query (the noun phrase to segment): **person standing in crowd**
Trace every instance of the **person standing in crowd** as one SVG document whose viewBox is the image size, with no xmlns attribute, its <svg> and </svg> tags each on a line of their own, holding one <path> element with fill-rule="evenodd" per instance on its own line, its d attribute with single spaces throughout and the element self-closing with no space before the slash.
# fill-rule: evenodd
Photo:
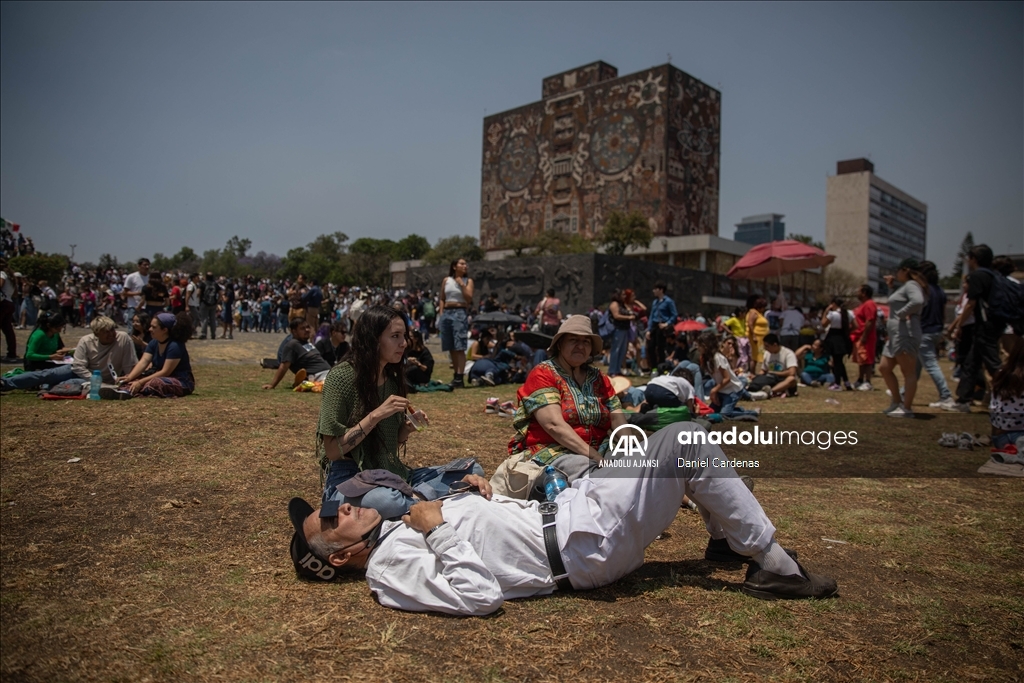
<svg viewBox="0 0 1024 683">
<path fill-rule="evenodd" d="M 302 298 L 302 304 L 305 309 L 305 317 L 308 324 L 314 329 L 316 328 L 319 320 L 321 305 L 324 299 L 323 293 L 316 279 L 311 279 L 309 286 Z"/>
<path fill-rule="evenodd" d="M 201 305 L 201 285 L 199 273 L 191 273 L 184 293 L 184 311 L 189 314 L 193 324 L 193 333 L 197 332 L 201 323 L 200 311 Z"/>
<path fill-rule="evenodd" d="M 624 303 L 621 290 L 615 289 L 612 294 L 612 299 L 609 305 L 609 316 L 614 326 L 609 361 L 609 376 L 614 377 L 622 374 L 622 369 L 630 339 L 631 327 L 637 317 L 631 308 Z"/>
<path fill-rule="evenodd" d="M 150 273 L 148 282 L 143 287 L 143 299 L 145 303 L 146 312 L 152 317 L 161 312 L 165 312 L 169 295 L 167 288 L 162 279 L 160 273 L 155 271 Z"/>
<path fill-rule="evenodd" d="M 873 289 L 869 284 L 864 284 L 859 288 L 857 296 L 861 303 L 854 311 L 854 326 L 851 332 L 851 339 L 853 350 L 853 359 L 859 366 L 856 388 L 862 391 L 869 391 L 873 389 L 871 382 L 876 360 L 877 337 L 876 329 L 878 310 L 877 306 L 873 300 Z"/>
<path fill-rule="evenodd" d="M 219 303 L 221 298 L 219 286 L 212 272 L 207 271 L 205 279 L 200 285 L 199 292 L 199 317 L 201 321 L 201 327 L 199 339 L 203 340 L 207 339 L 207 332 L 209 329 L 210 340 L 217 339 L 217 315 Z"/>
<path fill-rule="evenodd" d="M 3 358 L 3 362 L 12 363 L 18 362 L 17 349 L 17 340 L 14 328 L 15 306 L 14 302 L 15 286 L 14 279 L 8 271 L 8 264 L 5 258 L 0 257 L 0 328 L 3 334 L 7 348 L 7 355 Z"/>
<path fill-rule="evenodd" d="M 828 388 L 834 391 L 853 390 L 846 369 L 844 359 L 850 352 L 850 326 L 852 315 L 848 310 L 842 297 L 835 297 L 823 313 L 821 321 L 823 327 L 827 326 L 828 330 L 824 341 L 826 349 L 831 357 L 835 382 Z"/>
<path fill-rule="evenodd" d="M 222 308 L 221 312 L 222 326 L 223 324 L 221 339 L 233 339 L 234 320 L 233 316 L 234 312 L 235 294 L 232 282 L 221 277 L 221 304 Z"/>
<path fill-rule="evenodd" d="M 892 403 L 884 412 L 891 417 L 913 417 L 912 404 L 917 388 L 917 366 L 919 350 L 922 342 L 921 312 L 928 298 L 928 282 L 921 276 L 919 263 L 915 259 L 907 258 L 901 261 L 895 277 L 890 275 L 884 276 L 891 293 L 888 300 L 890 316 L 887 322 L 888 338 L 882 352 L 879 370 L 891 395 Z M 894 372 L 897 364 L 902 372 L 905 386 L 902 399 L 899 384 Z M 901 284 L 894 292 L 896 282 Z"/>
<path fill-rule="evenodd" d="M 781 312 L 779 316 L 780 321 L 779 336 L 782 346 L 794 351 L 799 345 L 800 331 L 804 324 L 804 316 L 802 310 L 798 307 L 791 307 Z"/>
<path fill-rule="evenodd" d="M 922 334 L 916 369 L 916 379 L 920 378 L 922 368 L 927 372 L 935 384 L 940 400 L 929 404 L 931 408 L 944 408 L 950 406 L 955 402 L 938 362 L 938 345 L 943 337 L 944 319 L 947 300 L 944 291 L 938 285 L 939 276 L 936 265 L 928 260 L 920 263 L 921 273 L 927 284 L 928 295 L 921 313 L 921 328 Z"/>
<path fill-rule="evenodd" d="M 557 331 L 562 319 L 562 313 L 560 309 L 560 300 L 556 297 L 554 288 L 547 288 L 546 295 L 538 304 L 535 311 L 535 315 L 540 318 L 541 324 L 541 332 L 552 337 Z"/>
<path fill-rule="evenodd" d="M 472 303 L 474 288 L 473 280 L 468 277 L 468 265 L 464 257 L 450 263 L 449 275 L 442 281 L 439 314 L 439 328 L 442 345 L 442 352 L 450 352 L 454 375 L 451 385 L 454 389 L 464 387 L 464 372 L 468 342 L 468 310 Z"/>
<path fill-rule="evenodd" d="M 994 278 L 1003 276 L 991 270 L 993 259 L 992 250 L 985 244 L 973 246 L 968 252 L 967 301 L 962 311 L 951 325 L 950 334 L 954 340 L 958 339 L 970 318 L 974 319 L 974 329 L 972 342 L 962 357 L 958 356 L 961 366 L 955 404 L 949 406 L 944 409 L 960 412 L 969 412 L 971 400 L 977 385 L 984 384 L 984 373 L 986 369 L 992 377 L 1000 369 L 999 341 L 1007 326 L 1007 320 L 998 316 L 990 307 L 995 283 Z"/>
<path fill-rule="evenodd" d="M 194 392 L 195 382 L 186 345 L 192 334 L 191 318 L 183 313 L 176 316 L 167 312 L 160 312 L 150 320 L 151 340 L 140 360 L 128 375 L 121 380 L 132 396 L 169 398 L 186 396 Z"/>
<path fill-rule="evenodd" d="M 763 339 L 769 332 L 768 322 L 764 315 L 767 305 L 767 300 L 763 295 L 753 294 L 747 298 L 746 330 L 750 348 L 750 364 L 749 370 L 753 371 L 763 362 Z"/>
<path fill-rule="evenodd" d="M 663 282 L 657 282 L 653 288 L 654 300 L 651 305 L 648 318 L 647 341 L 647 358 L 649 366 L 653 373 L 664 359 L 666 340 L 666 335 L 674 334 L 673 328 L 678 315 L 674 301 L 666 295 L 667 285 Z"/>
<path fill-rule="evenodd" d="M 125 320 L 130 322 L 134 316 L 136 311 L 143 305 L 143 289 L 149 281 L 150 260 L 146 258 L 140 258 L 137 263 L 138 270 L 128 275 L 125 279 L 122 295 L 126 303 Z"/>
<path fill-rule="evenodd" d="M 25 329 L 36 324 L 36 320 L 41 300 L 41 291 L 37 284 L 33 283 L 31 279 L 22 277 L 21 280 L 21 290 L 22 298 L 19 322 L 16 329 Z"/>
</svg>

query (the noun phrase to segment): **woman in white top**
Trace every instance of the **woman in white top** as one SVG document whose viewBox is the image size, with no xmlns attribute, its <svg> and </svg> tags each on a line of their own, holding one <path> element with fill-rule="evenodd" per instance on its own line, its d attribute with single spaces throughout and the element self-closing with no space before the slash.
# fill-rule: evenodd
<svg viewBox="0 0 1024 683">
<path fill-rule="evenodd" d="M 734 373 L 729 362 L 723 354 L 719 352 L 719 344 L 716 332 L 712 330 L 706 330 L 698 336 L 697 344 L 701 354 L 700 363 L 702 372 L 712 377 L 714 384 L 709 393 L 709 402 L 712 408 L 724 417 L 735 419 L 751 419 L 745 416 L 757 416 L 760 410 L 748 410 L 738 406 L 737 403 L 742 393 L 743 386 Z"/>
<path fill-rule="evenodd" d="M 844 357 L 852 351 L 852 345 L 849 332 L 851 323 L 855 320 L 853 313 L 846 308 L 844 300 L 840 297 L 835 297 L 822 315 L 821 325 L 828 328 L 824 341 L 824 346 L 831 357 L 835 382 L 828 388 L 835 391 L 846 390 L 853 390 L 845 366 Z"/>
<path fill-rule="evenodd" d="M 441 338 L 442 352 L 450 352 L 453 366 L 454 376 L 451 385 L 454 389 L 464 387 L 463 377 L 466 360 L 466 353 L 468 342 L 468 309 L 472 303 L 474 283 L 472 279 L 468 278 L 468 266 L 464 257 L 450 263 L 449 275 L 442 281 L 438 314 L 438 326 Z"/>
<path fill-rule="evenodd" d="M 889 408 L 883 411 L 891 417 L 913 417 L 912 404 L 917 389 L 917 374 L 916 367 L 922 336 L 920 317 L 928 292 L 927 282 L 920 272 L 918 262 L 912 258 L 905 258 L 900 264 L 895 276 L 887 275 L 885 280 L 891 291 L 897 281 L 902 284 L 888 297 L 889 315 L 886 328 L 888 335 L 879 365 L 879 370 L 891 394 L 892 402 Z M 905 386 L 902 405 L 899 400 L 899 383 L 893 371 L 898 364 L 903 375 Z"/>
</svg>

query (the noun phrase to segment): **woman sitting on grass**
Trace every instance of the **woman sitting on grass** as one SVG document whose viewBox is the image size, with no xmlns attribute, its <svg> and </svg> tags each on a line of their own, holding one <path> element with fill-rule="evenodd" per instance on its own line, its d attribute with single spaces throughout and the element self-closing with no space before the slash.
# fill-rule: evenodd
<svg viewBox="0 0 1024 683">
<path fill-rule="evenodd" d="M 805 345 L 796 350 L 795 355 L 802 360 L 804 368 L 800 375 L 801 381 L 808 386 L 817 387 L 823 385 L 832 385 L 835 381 L 835 377 L 831 371 L 830 358 L 821 339 L 815 339 L 811 344 Z"/>
<path fill-rule="evenodd" d="M 359 507 L 374 508 L 386 519 L 404 515 L 416 498 L 433 499 L 446 493 L 451 484 L 470 475 L 483 475 L 483 469 L 474 462 L 464 463 L 459 469 L 448 471 L 435 467 L 410 468 L 399 458 L 399 452 L 415 429 L 405 416 L 410 407 L 403 361 L 407 344 L 405 318 L 394 308 L 379 305 L 365 308 L 353 327 L 350 352 L 346 358 L 329 372 L 324 382 L 317 431 L 317 456 L 326 478 L 323 506 L 335 508 L 346 503 Z M 387 470 L 407 484 L 397 488 L 369 485 L 337 488 L 367 470 Z M 417 422 L 427 424 L 427 418 L 420 410 L 413 415 Z"/>
<path fill-rule="evenodd" d="M 406 365 L 405 372 L 408 385 L 425 385 L 430 383 L 434 362 L 431 352 L 426 348 L 420 331 L 413 329 L 410 333 L 410 341 L 409 348 L 406 358 Z"/>
<path fill-rule="evenodd" d="M 65 325 L 65 318 L 59 313 L 44 312 L 39 315 L 36 327 L 31 334 L 28 341 L 24 361 L 24 370 L 28 372 L 50 369 L 57 367 L 57 361 L 63 361 L 66 355 L 73 353 L 75 349 L 64 347 L 60 334 Z"/>
<path fill-rule="evenodd" d="M 152 338 L 139 361 L 128 376 L 122 379 L 121 383 L 126 385 L 132 396 L 158 397 L 162 398 L 187 396 L 194 391 L 195 382 L 186 345 L 192 334 L 193 329 L 190 315 L 186 313 L 175 315 L 163 311 L 151 319 L 150 328 Z"/>
<path fill-rule="evenodd" d="M 705 377 L 711 376 L 713 383 L 708 393 L 708 402 L 714 410 L 726 418 L 747 420 L 758 415 L 760 410 L 749 410 L 736 405 L 744 393 L 744 387 L 733 371 L 726 357 L 720 352 L 717 334 L 712 328 L 700 333 L 697 340 L 697 346 L 700 350 L 700 365 Z"/>
<path fill-rule="evenodd" d="M 144 354 L 148 346 L 152 339 L 150 332 L 151 317 L 148 313 L 141 309 L 132 317 L 130 335 L 136 350 L 136 354 L 140 357 Z"/>
</svg>

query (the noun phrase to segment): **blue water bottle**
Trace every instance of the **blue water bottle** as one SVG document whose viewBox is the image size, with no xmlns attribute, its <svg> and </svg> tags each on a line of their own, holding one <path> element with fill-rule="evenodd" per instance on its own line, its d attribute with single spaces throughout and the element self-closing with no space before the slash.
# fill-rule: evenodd
<svg viewBox="0 0 1024 683">
<path fill-rule="evenodd" d="M 544 471 L 544 489 L 547 502 L 554 502 L 560 492 L 568 488 L 568 483 L 564 474 L 549 464 Z"/>
<path fill-rule="evenodd" d="M 102 381 L 101 370 L 93 370 L 91 375 L 90 384 L 90 390 L 88 396 L 88 400 L 100 400 L 100 389 Z"/>
</svg>

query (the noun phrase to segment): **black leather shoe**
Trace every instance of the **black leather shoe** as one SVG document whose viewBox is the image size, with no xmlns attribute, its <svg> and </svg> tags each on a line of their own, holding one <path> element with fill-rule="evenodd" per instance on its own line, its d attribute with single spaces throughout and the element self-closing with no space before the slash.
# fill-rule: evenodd
<svg viewBox="0 0 1024 683">
<path fill-rule="evenodd" d="M 753 560 L 748 556 L 742 555 L 732 550 L 726 539 L 712 539 L 709 540 L 705 553 L 705 560 L 709 562 L 737 564 L 738 563 L 753 563 Z M 793 550 L 784 548 L 785 551 L 792 559 L 797 560 L 798 556 L 797 552 Z"/>
<path fill-rule="evenodd" d="M 802 575 L 781 575 L 764 570 L 756 562 L 751 562 L 748 568 L 745 580 L 741 590 L 746 594 L 762 600 L 797 599 L 817 599 L 835 596 L 838 590 L 837 583 L 829 577 L 809 573 L 798 563 Z"/>
</svg>

